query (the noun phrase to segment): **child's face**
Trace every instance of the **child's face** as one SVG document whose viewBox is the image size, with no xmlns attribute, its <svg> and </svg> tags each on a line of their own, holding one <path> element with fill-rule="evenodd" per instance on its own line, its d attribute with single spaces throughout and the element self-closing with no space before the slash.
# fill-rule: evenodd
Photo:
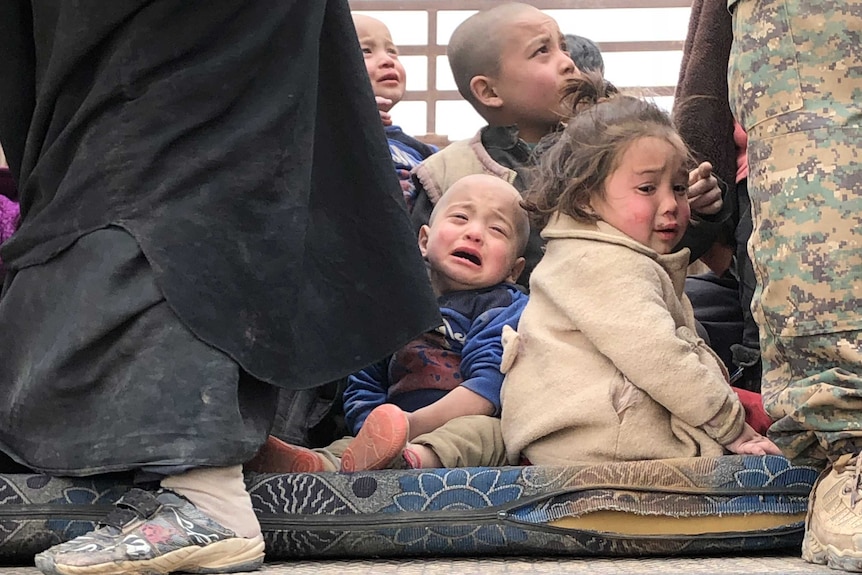
<svg viewBox="0 0 862 575">
<path fill-rule="evenodd" d="M 502 49 L 499 73 L 491 79 L 496 93 L 502 100 L 502 109 L 510 122 L 518 125 L 521 138 L 529 142 L 536 142 L 555 128 L 563 116 L 564 111 L 560 101 L 562 88 L 567 80 L 575 76 L 576 69 L 565 47 L 564 38 L 555 21 L 537 9 L 527 8 L 520 13 L 516 20 L 509 23 L 500 31 Z"/>
<path fill-rule="evenodd" d="M 439 293 L 489 287 L 505 281 L 514 282 L 524 267 L 524 258 L 518 256 L 518 247 L 524 228 L 526 216 L 519 204 L 521 198 L 516 190 L 498 178 L 486 175 L 475 175 L 460 180 L 448 190 L 439 202 L 447 202 L 436 209 L 429 225 L 421 227 L 419 238 L 420 251 L 429 263 L 432 286 Z"/>
<path fill-rule="evenodd" d="M 398 57 L 398 50 L 392 40 L 388 28 L 381 21 L 362 15 L 355 15 L 354 21 L 361 48 L 364 56 L 366 69 L 375 95 L 390 100 L 391 104 L 384 111 L 398 103 L 403 97 L 406 85 L 406 73 Z"/>
<path fill-rule="evenodd" d="M 591 205 L 601 219 L 632 238 L 661 254 L 670 253 L 682 237 L 689 223 L 690 211 L 686 192 L 689 178 L 684 166 L 685 159 L 681 152 L 681 141 L 677 147 L 666 139 L 655 137 L 642 137 L 631 143 L 624 151 L 615 170 L 605 181 L 604 194 L 591 199 Z"/>
</svg>

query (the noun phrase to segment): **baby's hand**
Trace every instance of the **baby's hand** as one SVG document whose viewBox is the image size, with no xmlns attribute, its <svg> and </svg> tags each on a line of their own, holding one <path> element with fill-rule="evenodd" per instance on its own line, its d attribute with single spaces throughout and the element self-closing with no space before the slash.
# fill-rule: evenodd
<svg viewBox="0 0 862 575">
<path fill-rule="evenodd" d="M 772 441 L 755 431 L 751 426 L 746 423 L 742 432 L 736 440 L 724 447 L 734 454 L 751 455 L 765 455 L 769 454 L 776 455 L 781 455 L 781 451 Z"/>
<path fill-rule="evenodd" d="M 393 122 L 390 115 L 388 111 L 392 108 L 392 100 L 384 98 L 379 96 L 375 96 L 375 99 L 379 113 L 381 121 L 384 126 L 391 126 Z"/>
</svg>

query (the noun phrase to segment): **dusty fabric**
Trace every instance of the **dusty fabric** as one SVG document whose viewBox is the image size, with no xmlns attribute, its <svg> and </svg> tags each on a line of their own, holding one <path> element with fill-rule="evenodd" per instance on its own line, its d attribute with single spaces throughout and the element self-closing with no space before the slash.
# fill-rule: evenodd
<svg viewBox="0 0 862 575">
<path fill-rule="evenodd" d="M 254 455 L 265 440 L 274 415 L 277 389 L 246 374 L 228 355 L 198 339 L 177 318 L 159 290 L 151 268 L 131 235 L 118 228 L 110 228 L 82 236 L 72 247 L 48 263 L 10 273 L 0 306 L 6 332 L 15 336 L 0 338 L 0 449 L 34 469 L 53 475 L 78 476 L 143 468 L 168 474 L 198 466 L 224 467 L 243 463 Z"/>
<path fill-rule="evenodd" d="M 547 242 L 547 253 L 533 274 L 530 300 L 523 313 L 517 331 L 504 335 L 502 429 L 510 463 L 517 462 L 522 454 L 536 465 L 722 455 L 722 446 L 739 436 L 745 418 L 742 406 L 728 384 L 726 369 L 712 351 L 695 335 L 693 311 L 682 291 L 689 257 L 687 251 L 661 256 L 603 222 L 585 225 L 558 213 L 542 233 Z"/>
<path fill-rule="evenodd" d="M 19 231 L 0 251 L 10 271 L 45 264 L 86 233 L 114 224 L 128 230 L 138 242 L 170 307 L 197 337 L 227 354 L 256 378 L 286 388 L 309 387 L 337 379 L 386 355 L 417 334 L 439 324 L 439 316 L 410 224 L 363 62 L 346 0 L 224 1 L 205 5 L 181 0 L 84 0 L 6 0 L 0 4 L 0 139 L 18 185 L 22 218 Z"/>
</svg>

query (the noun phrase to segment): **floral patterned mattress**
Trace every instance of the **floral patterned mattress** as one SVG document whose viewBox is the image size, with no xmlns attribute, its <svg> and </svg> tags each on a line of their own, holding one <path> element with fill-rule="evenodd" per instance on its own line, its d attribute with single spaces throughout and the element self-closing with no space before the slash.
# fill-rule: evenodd
<svg viewBox="0 0 862 575">
<path fill-rule="evenodd" d="M 268 560 L 293 558 L 528 554 L 586 556 L 635 556 L 739 552 L 798 546 L 801 541 L 809 492 L 819 472 L 813 468 L 793 466 L 779 456 L 727 456 L 716 458 L 683 459 L 559 467 L 516 467 L 362 472 L 354 474 L 318 473 L 248 475 L 247 486 L 267 540 Z M 35 475 L 0 475 L 0 561 L 28 561 L 37 552 L 91 529 L 130 485 L 114 479 L 64 479 Z"/>
</svg>

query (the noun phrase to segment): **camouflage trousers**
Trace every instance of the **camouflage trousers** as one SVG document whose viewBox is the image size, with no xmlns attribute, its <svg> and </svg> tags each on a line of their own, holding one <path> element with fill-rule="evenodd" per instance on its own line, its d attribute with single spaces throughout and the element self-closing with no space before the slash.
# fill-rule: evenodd
<svg viewBox="0 0 862 575">
<path fill-rule="evenodd" d="M 732 0 L 734 43 L 728 68 L 729 98 L 732 112 L 748 133 L 749 186 L 755 227 L 748 245 L 758 282 L 752 306 L 760 331 L 763 366 L 762 392 L 765 408 L 775 421 L 768 433 L 790 459 L 805 463 L 819 463 L 862 448 L 862 209 L 862 0 Z"/>
</svg>

